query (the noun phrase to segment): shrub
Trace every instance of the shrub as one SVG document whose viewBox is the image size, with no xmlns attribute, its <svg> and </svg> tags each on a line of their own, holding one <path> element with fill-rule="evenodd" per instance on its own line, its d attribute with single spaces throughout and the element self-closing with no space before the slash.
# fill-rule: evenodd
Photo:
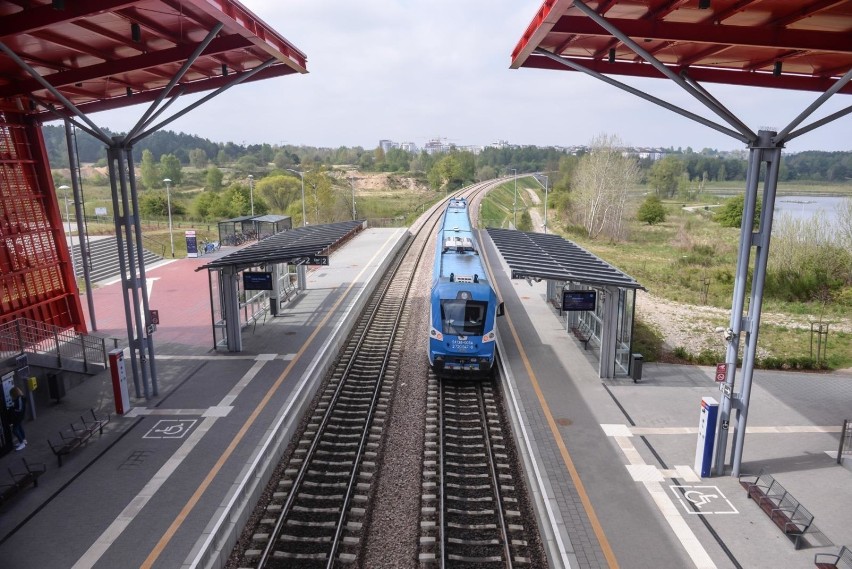
<svg viewBox="0 0 852 569">
<path fill-rule="evenodd" d="M 739 195 L 726 200 L 714 215 L 713 219 L 724 227 L 741 227 L 745 200 L 745 195 Z M 758 226 L 761 208 L 761 200 L 758 198 L 755 209 L 754 216 L 754 221 L 755 227 Z"/>
<path fill-rule="evenodd" d="M 635 322 L 632 340 L 632 351 L 638 353 L 643 353 L 644 361 L 649 362 L 659 361 L 662 350 L 663 339 L 661 333 L 653 327 L 637 318 Z"/>
<path fill-rule="evenodd" d="M 637 220 L 652 225 L 664 222 L 666 218 L 666 211 L 660 199 L 655 195 L 649 195 L 640 206 L 637 215 Z"/>
</svg>

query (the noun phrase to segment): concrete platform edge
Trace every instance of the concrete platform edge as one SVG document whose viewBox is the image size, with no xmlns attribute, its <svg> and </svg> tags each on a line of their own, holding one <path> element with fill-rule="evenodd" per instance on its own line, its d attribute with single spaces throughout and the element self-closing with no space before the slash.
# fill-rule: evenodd
<svg viewBox="0 0 852 569">
<path fill-rule="evenodd" d="M 507 360 L 503 358 L 504 350 L 499 335 L 497 339 L 498 357 L 502 373 L 501 378 L 508 400 L 508 410 L 514 433 L 522 439 L 515 442 L 522 459 L 527 485 L 533 498 L 532 504 L 543 539 L 550 567 L 568 569 L 579 566 L 577 559 L 573 553 L 574 549 L 555 500 L 552 495 L 550 482 L 546 470 L 538 467 L 536 444 L 531 430 L 529 429 L 523 402 L 517 394 L 517 384 Z"/>
<path fill-rule="evenodd" d="M 192 568 L 217 569 L 225 566 L 233 548 L 251 512 L 250 508 L 256 504 L 296 430 L 304 412 L 314 397 L 332 362 L 337 356 L 369 298 L 387 268 L 410 237 L 410 231 L 400 231 L 399 237 L 357 294 L 355 299 L 320 349 L 320 354 L 302 376 L 298 387 L 281 407 L 273 423 L 254 453 L 254 458 L 241 472 L 229 493 L 218 508 L 219 514 L 207 525 L 181 568 Z"/>
</svg>

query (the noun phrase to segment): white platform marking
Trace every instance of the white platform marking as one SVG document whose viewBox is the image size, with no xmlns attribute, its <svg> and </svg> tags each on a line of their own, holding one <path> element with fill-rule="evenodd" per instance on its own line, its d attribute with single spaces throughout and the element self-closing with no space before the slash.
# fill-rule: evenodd
<svg viewBox="0 0 852 569">
<path fill-rule="evenodd" d="M 676 498 L 681 504 L 685 512 L 690 515 L 733 514 L 738 514 L 738 511 L 718 486 L 710 485 L 670 485 L 669 487 Z M 694 508 L 685 502 L 689 501 Z"/>
<path fill-rule="evenodd" d="M 625 465 L 632 478 L 645 486 L 660 511 L 684 549 L 698 569 L 715 569 L 716 567 L 709 555 L 688 525 L 662 484 L 665 480 L 662 470 L 655 466 L 646 464 L 638 451 L 633 445 L 631 438 L 635 431 L 626 425 L 602 424 L 601 426 L 605 433 L 613 438 L 628 460 L 629 464 Z"/>
<path fill-rule="evenodd" d="M 257 360 L 218 405 L 211 407 L 206 410 L 193 410 L 193 414 L 200 414 L 205 416 L 193 431 L 189 426 L 181 436 L 189 435 L 175 452 L 122 511 L 110 525 L 95 541 L 74 565 L 72 569 L 81 569 L 93 567 L 120 536 L 138 514 L 156 494 L 208 431 L 212 428 L 218 418 L 227 415 L 231 408 L 230 404 L 257 374 L 267 361 L 274 359 L 274 353 L 250 358 Z M 128 416 L 135 410 L 137 415 L 170 415 L 169 410 L 161 409 L 152 410 L 143 408 L 132 409 Z M 162 433 L 155 433 L 149 437 L 146 432 L 145 438 L 166 438 Z M 188 420 L 195 424 L 198 420 Z M 169 438 L 179 438 L 174 436 Z"/>
</svg>

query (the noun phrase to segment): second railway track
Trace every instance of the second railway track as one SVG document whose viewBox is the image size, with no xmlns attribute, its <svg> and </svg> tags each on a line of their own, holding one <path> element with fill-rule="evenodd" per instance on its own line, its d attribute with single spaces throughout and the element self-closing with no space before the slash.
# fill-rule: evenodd
<svg viewBox="0 0 852 569">
<path fill-rule="evenodd" d="M 365 566 L 364 553 L 388 415 L 391 408 L 405 329 L 409 322 L 410 288 L 423 253 L 433 245 L 432 235 L 441 211 L 436 210 L 422 223 L 379 283 L 317 396 L 298 440 L 294 441 L 267 492 L 267 498 L 232 555 L 232 566 L 257 568 Z M 440 517 L 443 523 L 432 547 L 421 537 L 420 565 L 443 560 L 442 566 L 510 566 L 530 564 L 526 526 L 519 520 L 522 516 L 514 480 L 516 468 L 508 466 L 505 444 L 512 439 L 503 431 L 493 392 L 487 384 L 476 398 L 480 410 L 475 419 L 467 416 L 469 412 L 448 408 L 449 425 L 441 439 L 460 441 L 456 449 L 464 448 L 469 429 L 477 429 L 476 452 L 450 451 L 440 466 L 441 480 L 477 479 L 490 490 L 472 490 L 451 482 L 436 493 L 447 509 Z M 448 385 L 459 405 L 469 399 L 468 387 Z M 427 431 L 423 477 L 429 478 L 430 435 Z M 428 498 L 423 498 L 421 528 L 430 526 Z M 464 454 L 470 454 L 474 464 L 462 465 Z M 497 460 L 493 464 L 479 457 L 483 452 Z M 470 193 L 484 189 L 476 185 Z M 488 531 L 476 528 L 488 524 Z M 494 534 L 491 525 L 500 527 Z"/>
</svg>

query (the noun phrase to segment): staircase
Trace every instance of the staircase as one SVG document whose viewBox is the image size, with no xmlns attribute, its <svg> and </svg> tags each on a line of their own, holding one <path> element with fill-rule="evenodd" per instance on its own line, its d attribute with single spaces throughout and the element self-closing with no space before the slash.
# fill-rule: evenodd
<svg viewBox="0 0 852 569">
<path fill-rule="evenodd" d="M 117 277 L 121 275 L 117 241 L 115 236 L 94 239 L 89 239 L 90 267 L 90 278 L 92 283 Z M 74 265 L 76 269 L 76 276 L 81 279 L 84 275 L 79 239 L 74 239 L 72 254 L 74 258 Z M 148 266 L 164 259 L 161 256 L 143 247 L 143 257 L 145 265 Z M 126 250 L 122 250 L 125 256 L 125 262 L 127 262 Z"/>
</svg>

